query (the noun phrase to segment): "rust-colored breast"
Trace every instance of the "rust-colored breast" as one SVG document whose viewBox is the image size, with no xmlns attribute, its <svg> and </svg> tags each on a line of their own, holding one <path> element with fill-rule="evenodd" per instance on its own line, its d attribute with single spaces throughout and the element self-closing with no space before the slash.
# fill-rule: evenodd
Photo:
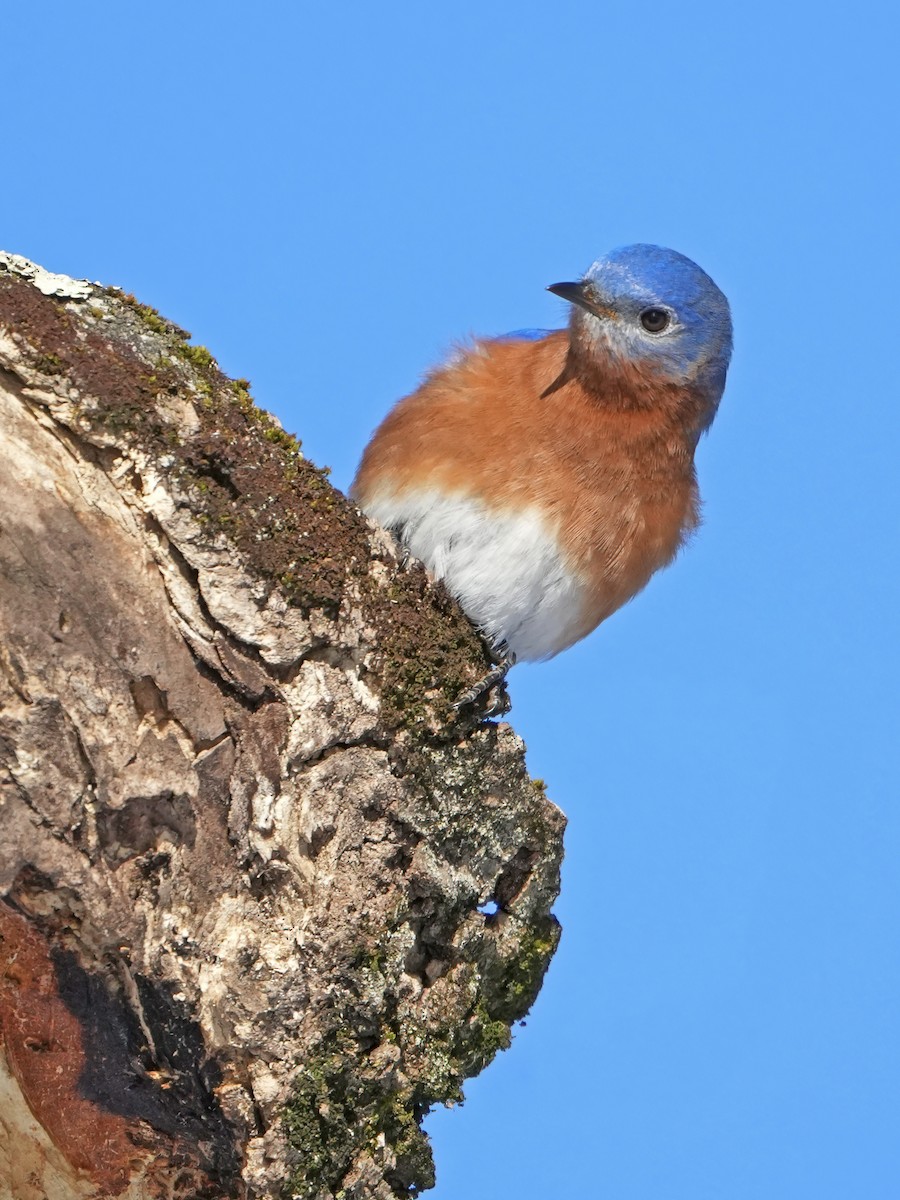
<svg viewBox="0 0 900 1200">
<path fill-rule="evenodd" d="M 648 368 L 608 361 L 588 375 L 574 368 L 568 356 L 569 335 L 563 330 L 539 342 L 488 342 L 478 344 L 464 359 L 432 374 L 416 392 L 400 401 L 380 426 L 365 453 L 352 492 L 364 506 L 376 493 L 435 490 L 475 497 L 502 511 L 538 507 L 562 544 L 568 564 L 584 583 L 583 636 L 644 586 L 654 572 L 669 563 L 698 521 L 698 499 L 692 453 L 703 416 L 703 402 L 688 390 L 663 380 Z"/>
</svg>

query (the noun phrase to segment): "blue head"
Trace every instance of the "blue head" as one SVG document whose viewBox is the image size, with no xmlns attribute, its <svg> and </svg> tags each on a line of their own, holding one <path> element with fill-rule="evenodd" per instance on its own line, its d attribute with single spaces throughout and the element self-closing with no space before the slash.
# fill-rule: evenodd
<svg viewBox="0 0 900 1200">
<path fill-rule="evenodd" d="M 714 412 L 723 390 L 732 348 L 732 327 L 728 300 L 707 274 L 690 259 L 672 250 L 647 243 L 618 248 L 594 263 L 580 282 L 551 285 L 550 290 L 576 305 L 572 318 L 573 345 L 600 358 L 614 357 L 653 365 L 667 378 L 699 387 L 706 395 Z"/>
</svg>

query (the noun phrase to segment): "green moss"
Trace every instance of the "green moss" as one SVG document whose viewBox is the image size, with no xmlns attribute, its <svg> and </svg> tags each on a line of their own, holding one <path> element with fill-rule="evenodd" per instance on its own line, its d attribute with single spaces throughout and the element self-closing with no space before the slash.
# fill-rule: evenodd
<svg viewBox="0 0 900 1200">
<path fill-rule="evenodd" d="M 505 1026 L 524 1016 L 533 1003 L 539 991 L 546 970 L 559 942 L 560 927 L 554 917 L 547 917 L 537 925 L 526 929 L 521 936 L 515 956 L 510 960 L 504 960 L 502 974 L 495 988 L 491 990 L 490 1003 L 490 1014 Z"/>
<path fill-rule="evenodd" d="M 140 318 L 147 329 L 159 335 L 175 339 L 173 348 L 179 356 L 192 365 L 197 371 L 204 372 L 217 371 L 217 364 L 215 358 L 205 346 L 191 344 L 190 333 L 162 316 L 156 309 L 139 301 L 131 294 L 112 288 L 110 292 L 130 307 Z"/>
<path fill-rule="evenodd" d="M 473 1022 L 479 1032 L 471 1053 L 470 1064 L 473 1068 L 472 1075 L 483 1069 L 490 1063 L 499 1051 L 508 1049 L 511 1043 L 511 1031 L 505 1021 L 491 1018 L 485 998 L 481 996 L 476 1006 L 473 1017 Z"/>
<path fill-rule="evenodd" d="M 462 721 L 452 708 L 453 702 L 491 665 L 483 642 L 442 584 L 433 585 L 422 568 L 415 566 L 395 575 L 387 587 L 367 580 L 364 595 L 377 626 L 377 654 L 374 668 L 380 679 L 382 699 L 382 720 L 388 728 L 405 728 L 418 740 L 441 733 L 440 742 L 456 738 Z"/>
<path fill-rule="evenodd" d="M 144 322 L 150 329 L 157 333 L 164 334 L 170 332 L 170 328 L 162 317 L 154 310 L 148 306 L 137 306 Z"/>
<path fill-rule="evenodd" d="M 397 1197 L 415 1196 L 434 1185 L 434 1163 L 429 1143 L 419 1124 L 433 1104 L 462 1102 L 462 1080 L 486 1066 L 511 1040 L 509 1024 L 494 1011 L 496 999 L 486 990 L 479 963 L 460 964 L 458 984 L 449 990 L 446 1017 L 432 1005 L 426 1022 L 413 1007 L 402 1016 L 390 1006 L 382 1013 L 385 989 L 402 969 L 408 941 L 392 934 L 405 928 L 406 909 L 398 910 L 395 930 L 362 927 L 348 954 L 348 967 L 357 980 L 352 990 L 365 1012 L 372 994 L 383 1019 L 377 1041 L 382 1048 L 392 1047 L 398 1070 L 385 1072 L 385 1057 L 371 1054 L 372 1040 L 359 1041 L 348 1031 L 361 1025 L 351 1012 L 344 1013 L 339 1026 L 322 1041 L 300 1070 L 291 1100 L 283 1115 L 285 1133 L 295 1164 L 285 1194 L 309 1200 L 326 1191 L 339 1195 L 349 1169 L 361 1154 L 369 1153 L 378 1161 L 385 1145 L 396 1161 L 384 1177 Z M 460 1012 L 457 1003 L 471 996 L 469 1012 Z M 537 952 L 536 943 L 526 949 L 526 960 Z M 526 976 L 533 969 L 526 961 L 522 969 Z"/>
<path fill-rule="evenodd" d="M 312 1200 L 323 1189 L 335 1191 L 351 1163 L 359 1139 L 352 1126 L 355 1113 L 347 1111 L 347 1051 L 341 1049 L 339 1036 L 335 1035 L 301 1069 L 294 1087 L 294 1095 L 282 1114 L 285 1136 L 297 1162 L 286 1189 L 286 1195 Z"/>
<path fill-rule="evenodd" d="M 60 374 L 65 370 L 65 366 L 59 356 L 53 353 L 48 352 L 37 356 L 33 363 L 34 368 L 45 375 L 56 375 Z"/>
<path fill-rule="evenodd" d="M 163 317 L 156 309 L 137 300 L 135 296 L 115 287 L 108 287 L 107 292 L 131 308 L 141 319 L 146 326 L 155 333 L 166 335 L 176 335 L 179 339 L 186 340 L 190 338 L 190 333 Z"/>
<path fill-rule="evenodd" d="M 284 1130 L 296 1162 L 286 1195 L 311 1200 L 325 1191 L 339 1196 L 350 1166 L 367 1152 L 380 1162 L 381 1147 L 387 1146 L 397 1161 L 384 1177 L 397 1197 L 415 1196 L 435 1183 L 431 1148 L 420 1128 L 421 1119 L 434 1104 L 462 1102 L 462 1081 L 486 1067 L 499 1051 L 510 1047 L 510 1022 L 524 1015 L 533 999 L 559 936 L 554 920 L 526 929 L 512 956 L 500 957 L 476 940 L 474 959 L 455 965 L 455 982 L 445 994 L 446 1011 L 432 1001 L 426 1021 L 417 1008 L 381 1011 L 386 993 L 402 968 L 409 941 L 398 935 L 405 927 L 411 913 L 401 905 L 390 928 L 362 926 L 348 955 L 348 966 L 357 981 L 350 991 L 359 998 L 362 1012 L 370 1012 L 371 996 L 383 1019 L 377 1040 L 381 1047 L 393 1047 L 398 1070 L 384 1072 L 384 1057 L 371 1054 L 371 1038 L 363 1044 L 347 1031 L 366 1025 L 347 1012 L 336 1031 L 326 1038 L 300 1071 L 291 1103 L 284 1112 Z M 461 913 L 447 910 L 447 937 L 452 937 Z"/>
<path fill-rule="evenodd" d="M 299 444 L 296 438 L 282 429 L 273 424 L 264 429 L 263 434 L 267 441 L 283 446 L 288 449 L 293 450 L 299 450 Z"/>
<path fill-rule="evenodd" d="M 216 361 L 210 351 L 204 346 L 181 341 L 178 346 L 178 353 L 200 371 L 207 371 L 217 367 Z"/>
<path fill-rule="evenodd" d="M 457 1041 L 449 1053 L 457 1059 L 460 1079 L 479 1072 L 500 1049 L 508 1048 L 510 1027 L 527 1014 L 538 993 L 548 966 L 558 945 L 561 929 L 553 915 L 538 915 L 532 924 L 521 922 L 510 914 L 504 919 L 515 923 L 516 936 L 498 939 L 490 935 L 483 939 L 476 937 L 468 943 L 469 968 L 472 972 L 472 1010 L 466 1022 L 458 1022 L 453 1035 Z M 494 919 L 488 918 L 485 925 L 490 929 Z"/>
<path fill-rule="evenodd" d="M 135 311 L 145 325 L 154 332 L 160 334 L 169 334 L 178 328 L 166 321 L 156 309 L 148 305 L 139 302 L 133 294 L 126 293 L 116 288 L 109 288 L 110 292 Z"/>
<path fill-rule="evenodd" d="M 434 1185 L 434 1164 L 428 1140 L 419 1128 L 420 1113 L 412 1102 L 410 1090 L 385 1092 L 368 1072 L 366 1056 L 343 1029 L 325 1039 L 316 1053 L 304 1064 L 295 1083 L 293 1096 L 283 1113 L 283 1129 L 296 1165 L 286 1185 L 284 1195 L 305 1200 L 312 1200 L 324 1190 L 340 1195 L 343 1179 L 355 1158 L 364 1150 L 377 1155 L 382 1141 L 392 1148 L 397 1163 L 386 1179 L 398 1197 L 415 1196 Z"/>
<path fill-rule="evenodd" d="M 396 1167 L 387 1175 L 386 1180 L 398 1196 L 415 1196 L 420 1192 L 434 1187 L 436 1181 L 433 1155 L 427 1138 L 420 1128 L 416 1113 L 397 1095 L 389 1100 L 386 1111 L 382 1111 L 379 1133 L 383 1131 L 397 1158 Z"/>
</svg>

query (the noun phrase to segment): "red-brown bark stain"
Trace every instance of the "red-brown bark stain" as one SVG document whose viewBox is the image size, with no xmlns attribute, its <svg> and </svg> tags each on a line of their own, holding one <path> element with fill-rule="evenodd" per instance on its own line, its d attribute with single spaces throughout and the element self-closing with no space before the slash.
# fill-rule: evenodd
<svg viewBox="0 0 900 1200">
<path fill-rule="evenodd" d="M 89 1175 L 106 1196 L 117 1196 L 125 1190 L 133 1173 L 133 1163 L 139 1158 L 126 1121 L 99 1109 L 79 1093 L 79 1078 L 86 1062 L 81 1026 L 59 997 L 57 980 L 47 941 L 26 919 L 0 901 L 0 1032 L 9 1065 L 36 1120 L 73 1168 Z"/>
</svg>

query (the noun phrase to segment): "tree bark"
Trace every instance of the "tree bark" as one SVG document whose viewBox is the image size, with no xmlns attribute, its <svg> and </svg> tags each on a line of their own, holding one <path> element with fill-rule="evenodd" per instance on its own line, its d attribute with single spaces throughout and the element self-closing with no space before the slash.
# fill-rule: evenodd
<svg viewBox="0 0 900 1200">
<path fill-rule="evenodd" d="M 54 275 L 15 256 L 0 255 L 0 1059 L 0 1195 L 27 1200 L 103 1197 L 228 1197 L 379 1198 L 413 1195 L 433 1184 L 432 1156 L 418 1123 L 431 1105 L 458 1100 L 462 1081 L 486 1066 L 532 1003 L 559 935 L 551 910 L 558 888 L 563 819 L 525 770 L 522 744 L 508 725 L 451 709 L 451 701 L 487 669 L 486 650 L 454 602 L 333 488 L 290 436 L 177 327 L 118 291 Z"/>
</svg>

